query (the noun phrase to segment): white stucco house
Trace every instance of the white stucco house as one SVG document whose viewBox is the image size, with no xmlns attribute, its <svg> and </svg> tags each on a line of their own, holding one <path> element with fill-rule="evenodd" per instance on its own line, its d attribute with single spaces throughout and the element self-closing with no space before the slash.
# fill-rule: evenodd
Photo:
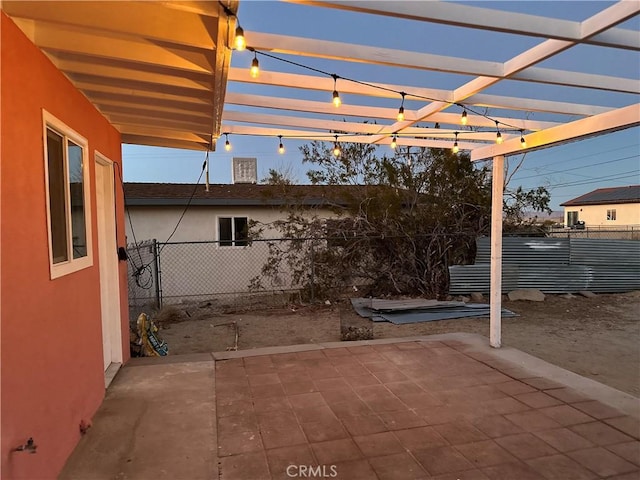
<svg viewBox="0 0 640 480">
<path fill-rule="evenodd" d="M 601 228 L 610 227 L 615 228 L 640 227 L 640 184 L 622 187 L 606 188 L 600 188 L 563 203 L 565 226 L 570 227 L 582 221 L 587 228 Z"/>
</svg>

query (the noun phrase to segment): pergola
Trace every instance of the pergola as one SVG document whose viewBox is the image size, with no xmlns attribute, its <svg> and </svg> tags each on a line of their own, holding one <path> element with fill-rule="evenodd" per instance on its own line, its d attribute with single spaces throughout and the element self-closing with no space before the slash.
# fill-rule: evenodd
<svg viewBox="0 0 640 480">
<path fill-rule="evenodd" d="M 159 1 L 155 2 L 3 2 L 3 9 L 119 130 L 125 143 L 206 150 L 212 149 L 222 134 L 249 135 L 332 141 L 334 132 L 340 132 L 338 139 L 371 144 L 449 148 L 456 142 L 460 150 L 469 150 L 472 161 L 493 159 L 491 287 L 491 346 L 501 346 L 502 207 L 505 157 L 640 125 L 640 82 L 635 78 L 570 71 L 539 66 L 546 60 L 582 45 L 596 46 L 603 55 L 612 50 L 640 51 L 640 34 L 635 30 L 617 27 L 640 13 L 640 1 L 622 0 L 579 22 L 445 2 L 284 0 L 291 3 L 355 13 L 445 25 L 455 29 L 482 30 L 535 38 L 535 45 L 504 61 L 455 57 L 342 42 L 245 30 L 246 44 L 260 60 L 264 55 L 293 60 L 302 66 L 326 60 L 454 74 L 461 80 L 445 90 L 415 85 L 382 84 L 366 78 L 351 81 L 347 71 L 331 77 L 322 71 L 291 73 L 290 69 L 262 71 L 254 79 L 247 68 L 230 67 L 234 36 L 238 23 L 238 2 Z M 488 90 L 505 81 L 525 82 L 531 92 L 546 83 L 589 92 L 616 92 L 621 100 L 615 105 L 598 105 L 491 94 Z M 301 92 L 332 91 L 359 96 L 358 105 L 343 104 L 338 111 L 330 102 L 301 99 Z M 227 86 L 239 83 L 245 88 L 279 87 L 283 95 L 227 92 Z M 398 119 L 399 108 L 379 106 L 380 99 L 419 103 L 419 108 L 406 108 L 403 119 Z M 532 120 L 529 113 L 552 114 L 553 121 Z M 466 113 L 468 129 L 460 126 L 462 111 Z M 496 133 L 502 129 L 502 143 L 496 143 Z M 487 108 L 498 115 L 478 114 Z M 353 122 L 335 118 L 353 117 Z M 251 1 L 242 6 L 251 9 Z"/>
</svg>

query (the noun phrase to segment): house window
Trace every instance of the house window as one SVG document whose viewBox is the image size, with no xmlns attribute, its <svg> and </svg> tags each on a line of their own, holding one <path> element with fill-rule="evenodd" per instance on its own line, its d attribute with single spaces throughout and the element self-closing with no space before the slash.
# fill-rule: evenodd
<svg viewBox="0 0 640 480">
<path fill-rule="evenodd" d="M 611 220 L 612 221 L 616 220 L 616 209 L 608 209 L 607 212 L 607 220 Z"/>
<path fill-rule="evenodd" d="M 219 246 L 246 246 L 248 238 L 248 221 L 247 217 L 219 217 L 218 220 Z"/>
<path fill-rule="evenodd" d="M 569 227 L 575 225 L 578 221 L 579 217 L 578 216 L 579 211 L 568 211 L 567 214 L 567 220 L 566 225 Z"/>
<path fill-rule="evenodd" d="M 90 221 L 88 204 L 89 206 L 87 151 L 87 141 L 61 122 L 45 112 L 44 117 L 44 137 L 47 196 L 47 217 L 49 234 L 50 267 L 51 279 L 56 278 L 92 265 Z"/>
</svg>

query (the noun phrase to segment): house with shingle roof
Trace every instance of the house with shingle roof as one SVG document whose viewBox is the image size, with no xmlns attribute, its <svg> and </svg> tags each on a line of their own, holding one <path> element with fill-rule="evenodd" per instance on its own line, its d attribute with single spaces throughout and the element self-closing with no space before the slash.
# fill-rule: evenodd
<svg viewBox="0 0 640 480">
<path fill-rule="evenodd" d="M 565 225 L 569 227 L 583 221 L 586 227 L 611 227 L 636 226 L 640 225 L 640 185 L 597 189 L 561 204 L 564 208 Z"/>
</svg>

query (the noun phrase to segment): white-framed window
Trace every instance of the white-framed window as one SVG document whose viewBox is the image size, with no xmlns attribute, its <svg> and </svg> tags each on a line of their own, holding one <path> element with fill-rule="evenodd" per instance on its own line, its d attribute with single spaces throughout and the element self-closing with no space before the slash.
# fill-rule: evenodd
<svg viewBox="0 0 640 480">
<path fill-rule="evenodd" d="M 615 221 L 616 219 L 616 209 L 608 209 L 606 219 L 609 221 Z"/>
<path fill-rule="evenodd" d="M 248 217 L 218 217 L 218 244 L 220 247 L 235 246 L 246 246 L 248 243 Z"/>
<path fill-rule="evenodd" d="M 52 279 L 92 266 L 93 262 L 91 228 L 89 180 L 88 141 L 48 112 L 43 111 L 43 130 L 46 198 L 50 267 L 50 275 Z"/>
</svg>

